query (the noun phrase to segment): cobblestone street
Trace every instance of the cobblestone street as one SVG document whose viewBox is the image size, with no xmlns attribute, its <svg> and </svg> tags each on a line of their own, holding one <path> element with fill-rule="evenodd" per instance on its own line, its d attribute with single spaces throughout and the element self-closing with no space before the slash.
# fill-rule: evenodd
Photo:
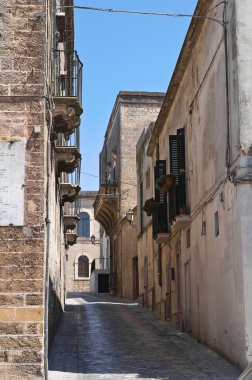
<svg viewBox="0 0 252 380">
<path fill-rule="evenodd" d="M 193 380 L 200 379 L 233 380 L 237 379 L 239 372 L 223 359 L 185 334 L 180 332 L 172 327 L 166 322 L 161 320 L 153 313 L 144 309 L 136 304 L 107 295 L 95 295 L 80 293 L 74 293 L 67 300 L 66 311 L 52 347 L 49 365 L 49 380 L 58 380 L 73 379 L 77 380 L 126 379 L 160 379 L 179 380 L 188 379 Z"/>
</svg>

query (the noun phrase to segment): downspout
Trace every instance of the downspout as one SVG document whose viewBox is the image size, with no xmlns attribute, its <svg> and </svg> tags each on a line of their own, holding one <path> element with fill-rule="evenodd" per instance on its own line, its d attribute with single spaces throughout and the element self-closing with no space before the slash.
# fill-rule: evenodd
<svg viewBox="0 0 252 380">
<path fill-rule="evenodd" d="M 45 249 L 44 260 L 44 265 L 45 269 L 44 276 L 44 376 L 45 380 L 49 379 L 48 378 L 48 303 L 49 273 L 48 263 L 49 241 L 48 237 L 49 231 L 47 220 L 48 216 L 48 177 L 47 175 L 46 194 L 45 221 L 46 229 L 45 227 L 44 245 Z M 48 52 L 49 30 L 49 22 L 48 18 L 49 7 L 48 0 L 46 0 L 45 18 L 46 22 L 45 29 L 45 42 L 46 50 L 44 66 L 45 68 L 45 83 L 47 88 L 48 72 Z M 44 129 L 47 124 L 46 121 L 46 116 L 45 114 Z M 46 114 L 46 105 L 45 107 L 45 112 Z M 47 165 L 47 171 L 48 169 L 48 163 Z"/>
<path fill-rule="evenodd" d="M 47 136 L 46 165 L 47 176 L 46 185 L 46 189 L 45 224 L 45 242 L 44 244 L 45 248 L 44 263 L 45 267 L 44 278 L 44 376 L 45 380 L 48 380 L 48 338 L 49 330 L 48 326 L 49 306 L 49 264 L 50 238 L 50 226 L 51 222 L 49 218 L 49 180 L 51 176 L 50 170 L 51 160 L 51 156 L 50 152 L 51 146 L 50 135 L 52 123 L 52 113 L 51 92 L 49 83 L 47 82 L 51 80 L 49 76 L 50 70 L 49 62 L 51 41 L 50 37 L 51 33 L 49 22 L 50 18 L 49 17 L 49 0 L 46 0 L 46 39 L 45 43 L 46 47 L 45 62 L 45 81 L 47 89 L 47 103 L 45 109 L 45 114 L 44 127 L 48 126 Z"/>
<path fill-rule="evenodd" d="M 46 247 L 45 268 L 45 294 L 44 315 L 44 358 L 45 376 L 45 380 L 49 379 L 48 378 L 48 335 L 49 331 L 48 326 L 48 318 L 49 312 L 48 314 L 49 306 L 49 260 L 50 238 L 50 226 L 51 222 L 48 217 L 49 215 L 49 204 L 48 200 L 49 190 L 49 182 L 47 179 L 46 204 L 46 238 L 45 236 L 46 242 Z"/>
<path fill-rule="evenodd" d="M 226 88 L 227 110 L 227 135 L 226 156 L 226 161 L 227 173 L 228 179 L 230 176 L 231 155 L 230 148 L 230 101 L 229 94 L 230 96 L 229 79 L 229 71 L 228 50 L 228 36 L 227 23 L 228 25 L 227 18 L 227 10 L 228 2 L 226 1 L 224 2 L 223 17 L 224 41 L 225 49 L 225 57 L 226 79 Z"/>
</svg>

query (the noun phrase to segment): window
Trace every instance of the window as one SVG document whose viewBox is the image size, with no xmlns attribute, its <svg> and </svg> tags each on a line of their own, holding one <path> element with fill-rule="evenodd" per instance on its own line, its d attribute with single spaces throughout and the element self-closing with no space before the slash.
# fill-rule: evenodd
<svg viewBox="0 0 252 380">
<path fill-rule="evenodd" d="M 217 211 L 214 216 L 215 222 L 215 236 L 217 237 L 219 234 L 219 218 L 218 211 Z"/>
<path fill-rule="evenodd" d="M 181 210 L 186 208 L 186 187 L 185 164 L 185 141 L 184 128 L 177 130 L 177 135 L 173 135 L 169 136 L 170 165 L 170 173 L 176 176 L 176 185 L 169 193 L 169 221 L 171 222 L 174 220 L 175 216 L 179 214 Z"/>
<path fill-rule="evenodd" d="M 80 278 L 89 277 L 89 260 L 87 256 L 83 255 L 78 258 L 78 277 Z"/>
<path fill-rule="evenodd" d="M 144 228 L 143 215 L 143 184 L 141 181 L 140 188 L 140 231 L 142 232 Z"/>
<path fill-rule="evenodd" d="M 150 168 L 148 168 L 146 172 L 146 189 L 149 189 L 150 187 Z"/>
<path fill-rule="evenodd" d="M 80 220 L 78 224 L 78 233 L 79 237 L 84 237 L 89 238 L 90 236 L 90 217 L 88 213 L 86 212 L 82 212 L 79 214 Z"/>
<path fill-rule="evenodd" d="M 186 232 L 186 240 L 187 248 L 189 248 L 191 244 L 190 231 L 190 227 Z"/>
</svg>

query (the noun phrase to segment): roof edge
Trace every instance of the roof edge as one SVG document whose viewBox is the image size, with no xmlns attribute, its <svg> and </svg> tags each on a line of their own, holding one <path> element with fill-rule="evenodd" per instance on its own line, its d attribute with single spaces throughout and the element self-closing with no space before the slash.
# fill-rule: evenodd
<svg viewBox="0 0 252 380">
<path fill-rule="evenodd" d="M 201 18 L 194 18 L 193 16 L 189 27 L 178 59 L 170 81 L 168 87 L 163 104 L 160 111 L 156 121 L 148 147 L 147 151 L 147 155 L 150 156 L 153 154 L 155 147 L 156 141 L 164 126 L 165 120 L 170 110 L 177 93 L 181 81 L 185 73 L 186 68 L 190 60 L 191 53 L 198 40 L 201 31 L 206 20 L 207 19 Z M 195 10 L 194 15 L 206 15 L 209 11 L 212 5 L 214 0 L 199 0 Z"/>
<path fill-rule="evenodd" d="M 155 92 L 135 91 L 120 91 L 117 96 L 114 104 L 110 118 L 108 124 L 105 134 L 105 140 L 106 140 L 114 120 L 117 111 L 120 104 L 124 103 L 131 102 L 133 103 L 133 99 L 134 99 L 134 103 L 139 103 L 139 104 L 143 103 L 143 99 L 150 99 L 157 100 L 157 103 L 163 103 L 163 101 L 165 97 L 165 93 L 161 92 Z M 155 103 L 151 103 L 149 104 L 153 104 Z"/>
</svg>

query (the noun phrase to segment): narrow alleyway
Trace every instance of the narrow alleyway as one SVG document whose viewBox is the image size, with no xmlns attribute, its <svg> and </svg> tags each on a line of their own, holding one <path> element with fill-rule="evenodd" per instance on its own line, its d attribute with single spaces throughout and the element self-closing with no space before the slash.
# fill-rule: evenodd
<svg viewBox="0 0 252 380">
<path fill-rule="evenodd" d="M 49 364 L 49 380 L 63 380 L 67 379 L 84 380 L 114 379 L 119 380 L 128 379 L 158 379 L 181 380 L 186 379 L 194 380 L 198 379 L 233 380 L 237 379 L 239 372 L 222 358 L 184 334 L 170 327 L 168 323 L 159 319 L 154 313 L 147 311 L 136 304 L 107 295 L 95 295 L 80 293 L 74 293 L 68 299 L 62 323 L 59 329 L 52 348 Z"/>
</svg>

